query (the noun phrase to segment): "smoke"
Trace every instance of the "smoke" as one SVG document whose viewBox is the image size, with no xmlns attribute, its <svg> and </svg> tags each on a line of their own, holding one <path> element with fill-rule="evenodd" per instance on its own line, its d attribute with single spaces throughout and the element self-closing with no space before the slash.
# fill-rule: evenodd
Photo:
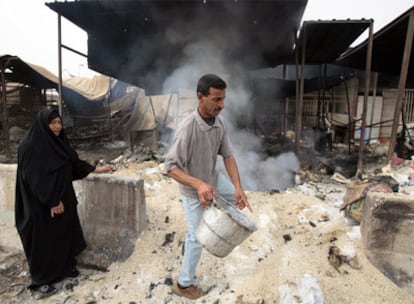
<svg viewBox="0 0 414 304">
<path fill-rule="evenodd" d="M 136 40 L 136 46 L 129 51 L 128 58 L 136 58 L 138 62 L 125 67 L 126 73 L 131 73 L 135 66 L 141 67 L 147 71 L 145 75 L 146 83 L 162 83 L 162 94 L 176 93 L 181 89 L 187 89 L 195 93 L 197 81 L 203 74 L 212 73 L 220 75 L 227 83 L 225 109 L 221 114 L 229 127 L 232 142 L 243 185 L 246 190 L 263 190 L 276 189 L 281 190 L 293 183 L 295 172 L 299 170 L 299 162 L 293 153 L 282 154 L 276 157 L 270 157 L 266 154 L 262 140 L 250 128 L 254 122 L 255 99 L 249 86 L 249 72 L 246 67 L 259 66 L 265 61 L 260 55 L 263 50 L 275 50 L 276 36 L 269 40 L 270 26 L 274 20 L 269 17 L 266 9 L 254 7 L 254 14 L 251 10 L 253 7 L 242 5 L 236 1 L 206 2 L 180 7 L 181 18 L 167 18 L 175 12 L 150 10 L 154 24 L 168 24 L 164 31 L 158 30 Z M 222 162 L 219 162 L 219 170 L 224 170 Z M 177 58 L 172 58 L 177 51 Z M 152 68 L 147 69 L 145 63 Z M 255 36 L 250 32 L 255 30 Z M 135 56 L 137 51 L 141 56 Z"/>
<path fill-rule="evenodd" d="M 185 49 L 186 59 L 163 83 L 163 93 L 177 92 L 177 88 L 193 90 L 195 99 L 196 83 L 202 74 L 211 73 L 219 74 L 226 82 L 228 86 L 226 91 L 225 108 L 221 114 L 229 127 L 230 135 L 243 186 L 246 190 L 261 191 L 274 189 L 282 190 L 294 183 L 295 174 L 300 168 L 300 163 L 293 152 L 281 154 L 276 157 L 269 157 L 265 152 L 262 139 L 255 134 L 247 127 L 252 125 L 255 102 L 248 81 L 248 71 L 234 58 L 230 60 L 223 51 L 213 40 L 190 43 Z M 223 162 L 218 162 L 218 169 L 225 173 Z"/>
<path fill-rule="evenodd" d="M 192 44 L 186 46 L 183 52 L 185 54 L 184 59 L 181 63 L 180 67 L 175 70 L 164 80 L 162 92 L 167 93 L 175 92 L 180 88 L 187 88 L 195 91 L 197 82 L 200 76 L 207 73 L 214 73 L 220 75 L 224 78 L 228 78 L 228 72 L 225 67 L 224 54 L 222 49 L 216 47 L 217 41 L 203 41 L 191 43 Z"/>
<path fill-rule="evenodd" d="M 222 114 L 228 124 L 242 181 L 246 189 L 253 190 L 283 189 L 293 182 L 295 172 L 299 170 L 299 162 L 293 153 L 282 154 L 276 157 L 269 157 L 266 153 L 262 140 L 251 129 L 257 119 L 254 115 L 257 103 L 249 86 L 249 69 L 266 67 L 265 63 L 275 63 L 291 53 L 292 29 L 298 27 L 300 20 L 297 15 L 306 6 L 300 1 L 288 1 L 284 3 L 269 1 L 215 1 L 196 1 L 156 1 L 106 1 L 100 5 L 107 5 L 108 11 L 120 12 L 119 22 L 109 23 L 105 21 L 96 25 L 100 29 L 88 31 L 89 49 L 94 55 L 95 64 L 102 72 L 145 89 L 147 95 L 177 93 L 181 88 L 193 91 L 195 96 L 196 83 L 201 75 L 208 73 L 219 74 L 227 83 L 225 108 Z M 107 36 L 101 27 L 106 27 L 112 34 Z M 117 60 L 112 59 L 113 54 L 117 54 Z"/>
<path fill-rule="evenodd" d="M 255 134 L 251 128 L 243 126 L 248 122 L 246 126 L 250 126 L 254 123 L 253 110 L 255 103 L 255 98 L 244 80 L 237 77 L 231 79 L 235 82 L 229 83 L 228 94 L 225 111 L 222 114 L 226 119 L 230 132 L 230 136 L 233 146 L 243 186 L 245 189 L 254 191 L 277 190 L 282 190 L 289 186 L 294 184 L 295 173 L 300 170 L 300 164 L 295 154 L 291 152 L 281 154 L 276 157 L 271 157 L 267 154 L 262 138 Z M 220 162 L 219 169 L 221 172 L 225 173 L 224 167 Z"/>
</svg>

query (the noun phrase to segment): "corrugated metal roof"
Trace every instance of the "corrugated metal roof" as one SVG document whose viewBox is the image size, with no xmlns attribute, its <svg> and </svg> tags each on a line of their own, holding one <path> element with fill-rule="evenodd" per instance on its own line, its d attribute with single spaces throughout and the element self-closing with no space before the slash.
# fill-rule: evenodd
<svg viewBox="0 0 414 304">
<path fill-rule="evenodd" d="M 398 75 L 401 70 L 403 54 L 404 51 L 409 19 L 410 15 L 414 11 L 414 7 L 411 8 L 373 35 L 372 68 L 371 66 L 372 71 Z M 359 45 L 345 53 L 337 61 L 338 64 L 356 68 L 363 70 L 365 69 L 367 53 L 368 39 Z M 413 46 L 411 54 L 409 66 L 409 75 L 411 71 L 411 77 L 414 72 L 414 48 Z"/>
<path fill-rule="evenodd" d="M 0 58 L 0 65 L 5 67 L 5 77 L 8 82 L 14 82 L 23 84 L 42 89 L 58 89 L 58 84 L 59 80 L 57 76 L 45 68 L 31 63 L 26 62 L 16 56 L 6 55 L 2 55 Z M 69 89 L 88 100 L 101 100 L 107 95 L 110 88 L 110 78 L 103 75 L 97 75 L 91 78 L 79 77 L 74 77 L 63 80 L 63 89 Z"/>
<path fill-rule="evenodd" d="M 213 52 L 217 51 L 218 56 L 224 53 L 224 61 L 237 63 L 249 70 L 260 68 L 272 67 L 282 64 L 294 63 L 294 34 L 300 26 L 300 21 L 308 0 L 236 0 L 232 1 L 218 0 L 120 0 L 116 1 L 104 0 L 71 1 L 46 3 L 50 8 L 82 28 L 88 33 L 88 59 L 89 67 L 99 72 L 145 88 L 152 93 L 159 93 L 162 80 L 177 68 L 183 65 L 191 50 Z M 304 21 L 298 40 L 299 52 L 305 37 L 306 53 L 305 64 L 333 63 L 362 70 L 365 70 L 367 40 L 356 48 L 350 49 L 351 44 L 367 29 L 371 20 L 352 20 Z M 412 8 L 374 35 L 374 44 L 372 58 L 372 71 L 395 74 L 400 72 L 409 15 Z M 204 44 L 196 46 L 191 45 L 200 41 L 205 43 L 214 41 L 211 50 Z M 414 60 L 410 60 L 409 70 L 413 70 Z"/>
<path fill-rule="evenodd" d="M 57 77 L 45 68 L 32 64 L 25 62 L 16 56 L 8 55 L 2 55 L 0 58 L 0 64 L 5 67 L 5 77 L 7 81 L 12 82 L 17 82 L 21 83 L 42 89 L 54 88 L 57 89 Z"/>
<path fill-rule="evenodd" d="M 59 2 L 45 3 L 49 7 L 83 29 L 88 33 L 88 66 L 97 71 L 148 89 L 153 78 L 158 83 L 189 58 L 194 60 L 195 56 L 189 53 L 192 51 L 213 53 L 223 57 L 222 60 L 237 63 L 249 69 L 273 66 L 286 62 L 291 55 L 295 39 L 294 34 L 300 26 L 300 22 L 306 5 L 307 0 L 165 0 L 119 0 L 115 1 L 105 0 L 84 0 L 72 2 Z"/>
<path fill-rule="evenodd" d="M 298 40 L 298 45 L 299 57 L 301 55 L 303 44 L 305 44 L 305 64 L 317 64 L 332 63 L 344 52 L 349 49 L 352 43 L 368 28 L 371 21 L 363 19 L 361 20 L 347 20 L 331 20 L 325 21 L 321 20 L 317 21 L 305 21 L 302 26 Z"/>
</svg>

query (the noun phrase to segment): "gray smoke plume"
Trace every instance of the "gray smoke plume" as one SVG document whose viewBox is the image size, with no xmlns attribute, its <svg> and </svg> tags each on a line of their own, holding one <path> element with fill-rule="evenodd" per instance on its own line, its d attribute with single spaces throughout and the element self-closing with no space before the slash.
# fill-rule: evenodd
<svg viewBox="0 0 414 304">
<path fill-rule="evenodd" d="M 294 182 L 294 172 L 299 171 L 299 163 L 293 153 L 282 154 L 276 157 L 270 157 L 266 154 L 262 140 L 251 130 L 254 120 L 255 99 L 249 87 L 249 72 L 246 67 L 262 67 L 265 61 L 262 57 L 264 53 L 272 53 L 287 44 L 285 37 L 274 37 L 272 27 L 274 20 L 266 7 L 271 8 L 272 4 L 265 1 L 258 8 L 236 0 L 232 1 L 207 1 L 193 2 L 180 6 L 180 18 L 174 18 L 175 11 L 162 3 L 141 2 L 137 7 L 137 22 L 141 22 L 150 32 L 128 32 L 126 27 L 125 38 L 135 42 L 129 45 L 129 49 L 119 49 L 125 61 L 120 70 L 126 76 L 135 74 L 137 79 L 132 83 L 139 84 L 141 78 L 145 80 L 145 85 L 157 87 L 162 83 L 162 94 L 178 93 L 180 88 L 193 91 L 195 99 L 196 83 L 202 74 L 211 73 L 220 75 L 228 84 L 223 115 L 229 127 L 236 158 L 244 187 L 248 190 L 258 190 L 283 189 Z M 116 1 L 107 2 L 108 8 L 119 9 L 123 4 Z M 146 71 L 143 76 L 134 71 Z M 177 51 L 177 58 L 173 56 Z M 147 92 L 147 87 L 143 87 Z"/>
<path fill-rule="evenodd" d="M 179 88 L 193 90 L 195 95 L 196 83 L 202 74 L 214 73 L 220 76 L 226 81 L 228 86 L 226 91 L 225 108 L 222 113 L 229 127 L 231 140 L 235 151 L 235 156 L 239 169 L 243 185 L 246 190 L 260 191 L 271 190 L 282 190 L 294 183 L 295 173 L 299 171 L 301 165 L 293 152 L 281 154 L 276 157 L 269 157 L 264 150 L 262 139 L 253 133 L 250 129 L 246 128 L 246 123 L 251 122 L 254 105 L 254 99 L 247 80 L 248 72 L 235 60 L 224 60 L 225 56 L 220 48 L 216 47 L 212 42 L 202 41 L 202 42 L 190 44 L 186 49 L 187 60 L 165 80 L 163 87 L 164 93 L 174 92 Z M 225 172 L 222 162 L 219 162 L 219 170 Z"/>
</svg>

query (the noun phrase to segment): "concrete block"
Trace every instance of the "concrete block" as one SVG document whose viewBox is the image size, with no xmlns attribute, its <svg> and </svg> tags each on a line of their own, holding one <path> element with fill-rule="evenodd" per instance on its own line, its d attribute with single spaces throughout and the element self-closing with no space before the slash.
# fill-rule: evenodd
<svg viewBox="0 0 414 304">
<path fill-rule="evenodd" d="M 414 295 L 414 208 L 414 197 L 400 193 L 385 193 L 373 192 L 367 194 L 361 224 L 361 234 L 364 250 L 367 257 L 373 265 L 398 286 L 410 294 Z"/>
<path fill-rule="evenodd" d="M 14 225 L 14 212 L 15 190 L 17 164 L 0 164 L 0 224 L 9 225 Z"/>
<path fill-rule="evenodd" d="M 105 269 L 114 261 L 120 261 L 124 260 L 130 256 L 135 248 L 135 243 L 139 236 L 144 230 L 146 226 L 146 209 L 144 189 L 144 180 L 128 177 L 115 176 L 107 174 L 92 174 L 83 180 L 74 182 L 79 203 L 78 208 L 79 215 L 84 234 L 88 247 L 79 257 L 77 261 L 82 264 Z"/>
</svg>

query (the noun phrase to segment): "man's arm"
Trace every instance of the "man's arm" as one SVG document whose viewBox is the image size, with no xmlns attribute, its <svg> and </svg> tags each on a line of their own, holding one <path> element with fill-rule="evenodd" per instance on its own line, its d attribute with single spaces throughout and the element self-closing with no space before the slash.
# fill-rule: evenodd
<svg viewBox="0 0 414 304">
<path fill-rule="evenodd" d="M 235 160 L 233 156 L 229 156 L 224 158 L 224 164 L 227 172 L 231 180 L 235 187 L 235 192 L 236 204 L 239 209 L 243 209 L 244 207 L 248 208 L 250 212 L 254 212 L 253 211 L 247 199 L 247 197 L 241 185 L 240 177 L 237 165 Z"/>
<path fill-rule="evenodd" d="M 213 199 L 216 195 L 216 191 L 214 187 L 207 183 L 188 174 L 181 169 L 176 167 L 167 172 L 167 175 L 175 180 L 179 183 L 193 188 L 197 191 L 198 197 L 200 201 L 203 208 L 207 206 Z"/>
</svg>

